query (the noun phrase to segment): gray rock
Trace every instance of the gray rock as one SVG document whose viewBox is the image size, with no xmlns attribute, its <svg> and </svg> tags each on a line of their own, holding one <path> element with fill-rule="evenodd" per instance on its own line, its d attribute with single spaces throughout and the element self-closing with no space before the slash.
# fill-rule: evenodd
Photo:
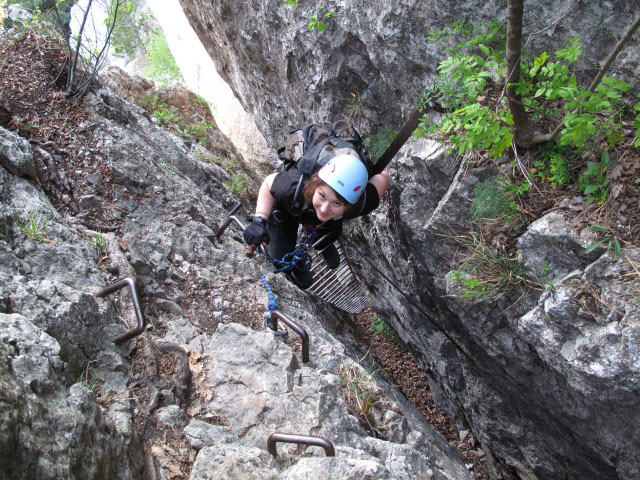
<svg viewBox="0 0 640 480">
<path fill-rule="evenodd" d="M 593 231 L 585 230 L 578 232 L 562 214 L 557 212 L 552 212 L 532 223 L 527 230 L 518 240 L 518 246 L 522 260 L 529 273 L 533 278 L 542 283 L 563 277 L 573 270 L 583 268 L 599 257 L 599 251 L 594 251 L 588 254 L 584 253 L 586 248 L 597 241 L 597 236 Z"/>
<path fill-rule="evenodd" d="M 176 405 L 171 405 L 158 409 L 155 413 L 156 419 L 157 417 L 159 423 L 163 425 L 165 428 L 174 429 L 180 425 L 180 424 L 184 423 L 187 417 L 185 412 L 181 408 Z"/>
<path fill-rule="evenodd" d="M 31 147 L 28 142 L 14 133 L 0 127 L 0 164 L 10 172 L 15 175 L 28 178 L 37 181 L 37 173 L 35 161 L 32 154 Z"/>
<path fill-rule="evenodd" d="M 273 480 L 277 478 L 278 471 L 272 458 L 266 451 L 257 448 L 233 445 L 216 445 L 207 447 L 200 451 L 193 466 L 190 478 L 192 480 L 225 480 L 233 478 Z"/>
<path fill-rule="evenodd" d="M 31 19 L 33 15 L 27 10 L 17 5 L 11 5 L 6 8 L 6 13 L 3 18 L 3 26 L 11 35 L 11 32 L 24 27 Z"/>
<path fill-rule="evenodd" d="M 64 363 L 60 358 L 60 347 L 56 340 L 22 316 L 17 314 L 7 315 L 0 312 L 0 350 L 5 361 L 0 368 L 0 383 L 2 387 L 0 395 L 0 453 L 0 468 L 6 479 L 31 478 L 53 479 L 58 478 L 129 478 L 132 474 L 127 457 L 127 443 L 121 436 L 87 389 L 78 383 L 68 388 L 64 385 Z"/>
<path fill-rule="evenodd" d="M 192 419 L 184 430 L 186 438 L 190 445 L 195 451 L 211 445 L 223 443 L 232 443 L 238 440 L 237 436 L 232 433 L 230 428 L 223 426 L 211 424 L 201 420 Z"/>
<path fill-rule="evenodd" d="M 407 405 L 396 405 L 380 419 L 388 424 L 390 442 L 370 438 L 345 407 L 335 369 L 345 360 L 345 347 L 332 337 L 317 318 L 314 303 L 280 279 L 272 279 L 273 287 L 287 307 L 287 311 L 313 332 L 312 361 L 302 366 L 299 352 L 267 333 L 257 332 L 233 323 L 235 318 L 249 315 L 252 307 L 261 319 L 265 289 L 259 280 L 262 272 L 272 268 L 261 259 L 249 261 L 237 231 L 232 228 L 218 241 L 214 233 L 235 200 L 226 190 L 218 170 L 195 160 L 178 139 L 154 125 L 135 108 L 117 99 L 107 89 L 86 96 L 90 125 L 108 159 L 108 170 L 115 178 L 113 205 L 105 205 L 89 195 L 82 201 L 97 211 L 119 209 L 122 223 L 117 234 L 101 234 L 107 245 L 99 254 L 88 242 L 96 232 L 88 232 L 60 216 L 29 182 L 0 168 L 2 235 L 0 239 L 0 304 L 5 311 L 18 312 L 38 332 L 47 332 L 46 341 L 26 343 L 9 339 L 1 345 L 24 352 L 13 361 L 14 377 L 0 373 L 5 393 L 2 452 L 11 450 L 24 425 L 38 426 L 60 416 L 75 426 L 47 427 L 18 450 L 16 465 L 24 458 L 39 458 L 40 463 L 26 469 L 44 478 L 90 478 L 135 478 L 141 470 L 143 448 L 135 442 L 133 412 L 142 413 L 147 405 L 131 389 L 133 352 L 147 352 L 155 335 L 190 348 L 191 402 L 203 419 L 222 419 L 228 426 L 220 427 L 193 420 L 192 414 L 177 407 L 183 386 L 173 385 L 170 378 L 157 379 L 160 409 L 154 412 L 157 428 L 184 432 L 193 451 L 172 448 L 186 462 L 195 457 L 191 478 L 274 478 L 299 460 L 293 446 L 281 444 L 277 460 L 266 453 L 266 437 L 275 431 L 303 432 L 331 437 L 353 459 L 371 461 L 381 458 L 392 478 L 409 478 L 401 471 L 433 472 L 435 478 L 471 478 L 458 455 Z M 97 299 L 95 292 L 125 277 L 135 278 L 149 328 L 142 337 L 115 347 L 112 338 L 137 324 L 129 292 L 125 289 Z M 30 238 L 13 222 L 12 211 L 46 218 L 45 239 Z M 65 467 L 81 457 L 86 461 L 77 477 Z M 170 464 L 166 456 L 154 460 L 163 475 Z M 16 401 L 25 391 L 30 395 L 24 409 Z M 151 358 L 144 375 L 153 375 Z M 80 436 L 82 445 L 75 446 L 70 439 Z M 67 388 L 80 378 L 91 391 L 80 384 Z M 40 414 L 45 401 L 50 412 Z M 350 475 L 356 475 L 359 467 L 354 464 Z M 412 415 L 409 423 L 403 411 Z"/>
<path fill-rule="evenodd" d="M 455 21 L 487 23 L 495 18 L 505 20 L 506 10 L 504 4 L 470 1 L 452 3 L 444 0 L 432 0 L 428 2 L 376 2 L 365 8 L 359 3 L 346 2 L 335 5 L 336 16 L 326 20 L 327 32 L 309 31 L 309 17 L 319 13 L 317 5 L 301 3 L 294 8 L 284 8 L 279 0 L 263 1 L 259 6 L 249 1 L 220 1 L 213 5 L 207 0 L 183 2 L 185 14 L 223 77 L 247 111 L 252 113 L 257 124 L 271 146 L 281 145 L 283 127 L 315 121 L 334 121 L 345 114 L 352 92 L 361 98 L 363 114 L 359 124 L 366 134 L 387 125 L 403 125 L 423 88 L 433 82 L 438 63 L 445 58 L 444 46 L 429 42 L 424 38 L 430 32 L 448 27 Z M 577 69 L 597 68 L 615 45 L 635 14 L 634 4 L 620 0 L 604 4 L 592 2 L 580 8 L 572 3 L 539 0 L 528 3 L 524 12 L 523 33 L 529 53 L 552 52 L 564 47 L 564 37 L 580 36 L 584 53 L 578 61 Z M 629 69 L 628 79 L 632 81 L 640 75 L 638 41 L 635 37 L 615 62 L 622 70 Z"/>
</svg>

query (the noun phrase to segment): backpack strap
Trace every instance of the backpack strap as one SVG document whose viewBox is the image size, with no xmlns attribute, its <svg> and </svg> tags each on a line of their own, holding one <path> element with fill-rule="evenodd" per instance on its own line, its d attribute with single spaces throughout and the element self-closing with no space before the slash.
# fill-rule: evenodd
<svg viewBox="0 0 640 480">
<path fill-rule="evenodd" d="M 299 179 L 296 188 L 290 208 L 290 212 L 295 216 L 299 216 L 302 212 L 303 207 L 305 202 L 299 198 L 300 191 L 303 183 L 303 180 L 309 176 L 302 174 Z"/>
</svg>

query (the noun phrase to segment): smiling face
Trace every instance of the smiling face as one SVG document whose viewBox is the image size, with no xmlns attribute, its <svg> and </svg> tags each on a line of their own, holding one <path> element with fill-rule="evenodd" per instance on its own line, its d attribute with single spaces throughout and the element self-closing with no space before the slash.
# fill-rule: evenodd
<svg viewBox="0 0 640 480">
<path fill-rule="evenodd" d="M 325 184 L 317 187 L 313 195 L 312 204 L 316 211 L 317 218 L 322 222 L 325 222 L 340 217 L 344 214 L 346 207 L 345 203 L 340 199 L 332 188 Z"/>
</svg>

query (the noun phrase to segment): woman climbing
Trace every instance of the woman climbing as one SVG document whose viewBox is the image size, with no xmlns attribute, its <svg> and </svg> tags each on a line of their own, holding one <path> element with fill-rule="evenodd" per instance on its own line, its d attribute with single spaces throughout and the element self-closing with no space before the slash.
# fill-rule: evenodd
<svg viewBox="0 0 640 480">
<path fill-rule="evenodd" d="M 339 252 L 333 244 L 342 232 L 343 220 L 365 215 L 376 209 L 389 184 L 389 176 L 386 170 L 369 178 L 366 167 L 359 159 L 350 155 L 342 154 L 334 157 L 318 171 L 309 177 L 303 174 L 294 166 L 285 171 L 271 174 L 265 178 L 259 191 L 254 218 L 244 231 L 244 238 L 249 247 L 249 254 L 260 244 L 268 244 L 270 256 L 278 260 L 295 250 L 299 224 L 303 225 L 308 235 L 307 243 L 312 244 L 322 239 L 315 247 L 322 255 L 328 267 L 334 269 L 340 264 Z M 301 290 L 310 287 L 313 281 L 311 272 L 294 269 L 286 274 Z"/>
</svg>

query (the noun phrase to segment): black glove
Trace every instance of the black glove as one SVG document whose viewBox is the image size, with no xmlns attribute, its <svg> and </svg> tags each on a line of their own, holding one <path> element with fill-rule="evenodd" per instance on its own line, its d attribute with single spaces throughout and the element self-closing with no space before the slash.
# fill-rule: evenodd
<svg viewBox="0 0 640 480">
<path fill-rule="evenodd" d="M 258 217 L 254 217 L 249 225 L 245 228 L 244 233 L 244 238 L 245 242 L 249 245 L 260 246 L 264 242 L 269 243 L 269 236 L 266 228 L 267 222 L 264 218 Z"/>
</svg>

